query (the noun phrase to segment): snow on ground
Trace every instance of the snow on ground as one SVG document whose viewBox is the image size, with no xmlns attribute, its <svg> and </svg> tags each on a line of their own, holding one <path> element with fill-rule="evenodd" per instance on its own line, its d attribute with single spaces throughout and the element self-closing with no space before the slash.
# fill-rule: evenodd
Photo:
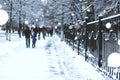
<svg viewBox="0 0 120 80">
<path fill-rule="evenodd" d="M 0 38 L 0 80 L 106 80 L 101 74 L 97 72 L 95 68 L 89 64 L 90 63 L 85 62 L 83 57 L 79 55 L 68 46 L 65 42 L 61 42 L 58 36 L 54 35 L 53 37 L 46 37 L 46 40 L 42 39 L 42 34 L 41 36 L 41 40 L 37 40 L 36 48 L 26 48 L 25 43 L 25 37 L 19 38 L 17 34 L 12 34 L 12 40 L 10 41 L 4 40 L 6 39 L 4 35 L 2 34 L 3 36 L 1 37 Z M 1 36 L 1 33 L 0 35 Z"/>
</svg>

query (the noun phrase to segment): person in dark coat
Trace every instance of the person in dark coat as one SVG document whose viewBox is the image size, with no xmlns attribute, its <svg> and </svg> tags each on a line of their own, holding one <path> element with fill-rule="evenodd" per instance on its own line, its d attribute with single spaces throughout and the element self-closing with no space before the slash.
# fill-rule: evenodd
<svg viewBox="0 0 120 80">
<path fill-rule="evenodd" d="M 26 48 L 30 48 L 30 43 L 31 31 L 27 25 L 26 28 L 24 32 L 26 41 Z"/>
</svg>

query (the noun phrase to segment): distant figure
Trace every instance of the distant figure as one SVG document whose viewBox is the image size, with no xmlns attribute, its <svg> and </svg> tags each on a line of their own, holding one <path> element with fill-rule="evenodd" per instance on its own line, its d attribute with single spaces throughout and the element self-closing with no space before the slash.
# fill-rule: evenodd
<svg viewBox="0 0 120 80">
<path fill-rule="evenodd" d="M 45 39 L 46 33 L 46 28 L 45 29 L 44 25 L 42 29 L 43 39 Z"/>
<path fill-rule="evenodd" d="M 32 37 L 32 48 L 35 48 L 37 39 L 36 40 L 36 36 L 35 32 L 33 32 Z"/>
<path fill-rule="evenodd" d="M 50 35 L 52 38 L 53 34 L 53 28 L 50 28 Z"/>
<path fill-rule="evenodd" d="M 38 40 L 40 40 L 40 35 L 42 31 L 42 28 L 38 27 Z"/>
<path fill-rule="evenodd" d="M 26 48 L 30 48 L 30 41 L 31 31 L 27 25 L 26 28 L 24 31 L 26 42 Z"/>
</svg>

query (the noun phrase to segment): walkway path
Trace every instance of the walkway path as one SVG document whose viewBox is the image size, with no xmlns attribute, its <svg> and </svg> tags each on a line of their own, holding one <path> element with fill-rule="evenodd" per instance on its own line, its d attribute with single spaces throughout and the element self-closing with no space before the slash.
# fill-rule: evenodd
<svg viewBox="0 0 120 80">
<path fill-rule="evenodd" d="M 73 51 L 70 46 L 66 45 L 64 41 L 62 43 L 60 40 L 57 36 L 50 37 L 46 37 L 46 38 L 44 41 L 41 37 L 41 40 L 37 40 L 36 48 L 26 48 L 25 43 L 25 39 L 24 37 L 20 38 L 17 38 L 19 37 L 15 35 L 13 36 L 12 37 L 12 41 L 10 42 L 5 40 L 5 37 L 0 37 L 0 80 L 98 80 L 99 77 L 99 80 L 111 80 L 106 78 L 106 79 L 100 74 L 102 73 L 97 72 L 95 67 L 94 67 L 90 64 L 86 62 L 85 61 L 83 56 L 77 55 L 77 52 Z"/>
<path fill-rule="evenodd" d="M 48 40 L 39 40 L 38 39 L 37 44 L 36 46 L 38 47 L 31 49 L 33 48 L 25 48 L 25 44 L 24 39 L 24 38 L 20 40 L 22 41 L 17 41 L 12 44 L 17 45 L 13 48 L 9 49 L 9 47 L 7 48 L 8 50 L 9 55 L 4 58 L 5 59 L 0 60 L 0 80 L 65 80 L 64 77 L 64 72 L 63 74 L 62 70 L 59 65 L 58 60 L 58 59 L 54 57 L 54 59 L 51 54 L 53 52 L 47 51 L 50 49 L 47 49 L 49 46 L 47 41 L 50 41 Z M 13 42 L 6 44 L 7 45 L 11 45 L 12 43 Z M 17 43 L 19 44 L 16 44 Z"/>
</svg>

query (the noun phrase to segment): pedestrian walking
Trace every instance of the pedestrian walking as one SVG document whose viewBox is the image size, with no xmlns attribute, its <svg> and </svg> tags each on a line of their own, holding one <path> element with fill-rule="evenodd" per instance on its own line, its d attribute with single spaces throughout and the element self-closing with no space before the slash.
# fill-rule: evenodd
<svg viewBox="0 0 120 80">
<path fill-rule="evenodd" d="M 26 28 L 24 31 L 26 42 L 26 48 L 30 48 L 30 43 L 31 31 L 27 25 Z"/>
</svg>

